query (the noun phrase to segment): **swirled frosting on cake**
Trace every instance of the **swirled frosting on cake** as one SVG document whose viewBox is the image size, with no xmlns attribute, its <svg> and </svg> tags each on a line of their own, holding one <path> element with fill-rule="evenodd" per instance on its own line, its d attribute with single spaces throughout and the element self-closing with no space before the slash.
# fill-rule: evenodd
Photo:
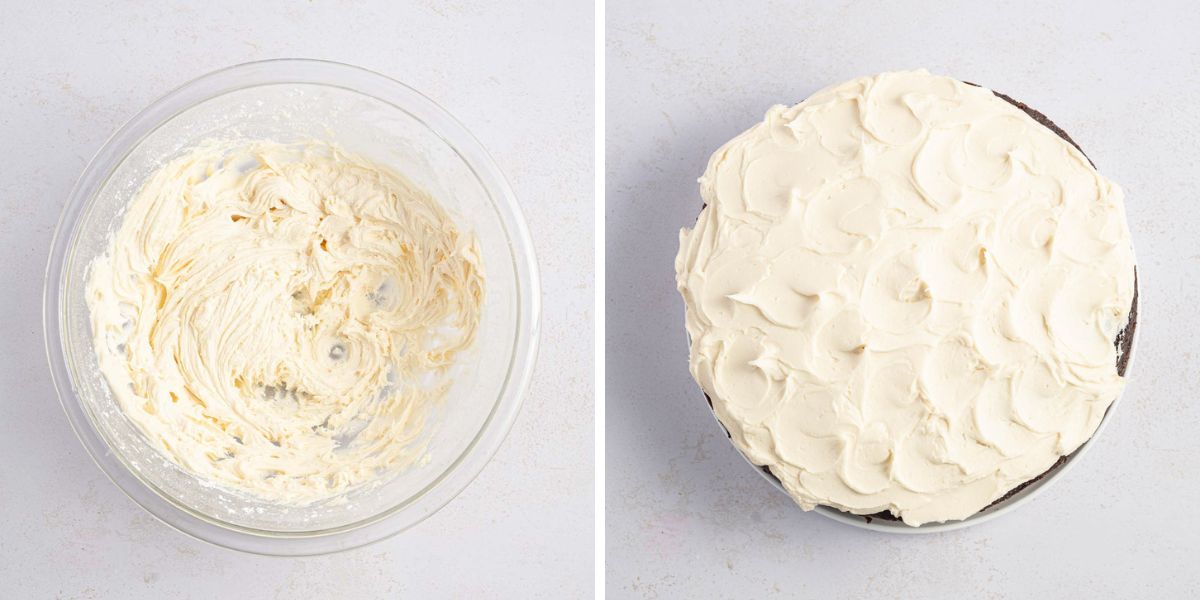
<svg viewBox="0 0 1200 600">
<path fill-rule="evenodd" d="M 99 366 L 123 412 L 161 453 L 205 481 L 271 501 L 300 505 L 331 496 L 425 459 L 426 418 L 446 394 L 457 357 L 474 339 L 480 316 L 484 280 L 475 237 L 461 232 L 436 200 L 397 172 L 324 143 L 289 145 L 267 142 L 206 144 L 166 164 L 150 177 L 130 203 L 106 253 L 92 263 L 87 293 Z"/>
<path fill-rule="evenodd" d="M 919 70 L 857 79 L 821 91 L 794 107 L 772 107 L 764 120 L 716 151 L 699 183 L 705 205 L 693 230 L 682 230 L 676 266 L 678 287 L 685 302 L 691 369 L 736 445 L 754 464 L 767 466 L 803 509 L 826 505 L 859 515 L 889 511 L 910 525 L 966 518 L 1048 469 L 1091 437 L 1123 387 L 1114 341 L 1128 320 L 1135 289 L 1133 254 L 1120 187 L 1098 174 L 1081 151 L 991 91 Z"/>
</svg>

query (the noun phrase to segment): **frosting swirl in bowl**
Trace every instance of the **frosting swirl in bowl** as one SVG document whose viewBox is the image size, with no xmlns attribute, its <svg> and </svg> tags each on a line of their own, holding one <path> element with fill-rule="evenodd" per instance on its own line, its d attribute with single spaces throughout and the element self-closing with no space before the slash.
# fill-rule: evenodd
<svg viewBox="0 0 1200 600">
<path fill-rule="evenodd" d="M 87 294 L 99 367 L 124 414 L 171 460 L 206 481 L 272 501 L 299 505 L 326 498 L 425 460 L 426 418 L 447 393 L 456 359 L 474 340 L 481 313 L 484 279 L 475 237 L 461 232 L 436 201 L 397 172 L 324 143 L 288 145 L 262 142 L 204 144 L 158 169 L 131 201 L 106 253 L 91 263 Z"/>
<path fill-rule="evenodd" d="M 827 505 L 860 515 L 889 510 L 910 525 L 966 518 L 1041 473 L 1089 439 L 1123 386 L 1114 342 L 1128 320 L 1135 291 L 1133 256 L 1120 188 L 1097 173 L 1077 148 L 990 91 L 918 70 L 859 79 L 823 90 L 795 107 L 773 107 L 763 121 L 715 152 L 700 182 L 705 205 L 694 229 L 683 231 L 676 268 L 691 340 L 691 368 L 736 446 L 756 464 L 767 466 L 803 508 Z"/>
</svg>

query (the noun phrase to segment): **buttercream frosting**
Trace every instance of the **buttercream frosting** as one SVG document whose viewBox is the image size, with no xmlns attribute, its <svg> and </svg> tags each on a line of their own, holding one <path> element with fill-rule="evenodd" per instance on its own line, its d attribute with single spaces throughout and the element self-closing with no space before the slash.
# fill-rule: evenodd
<svg viewBox="0 0 1200 600">
<path fill-rule="evenodd" d="M 685 302 L 691 369 L 736 446 L 755 464 L 767 466 L 802 508 L 828 505 L 857 515 L 889 511 L 910 525 L 963 519 L 1044 472 L 1091 437 L 1123 386 L 1113 342 L 1128 321 L 1134 290 L 1134 259 L 1119 186 L 1100 175 L 1078 149 L 991 91 L 920 70 L 861 78 L 822 90 L 797 106 L 771 108 L 764 120 L 717 150 L 699 182 L 705 205 L 693 230 L 682 230 L 676 265 L 678 288 Z"/>
<path fill-rule="evenodd" d="M 427 459 L 425 418 L 445 398 L 457 356 L 471 345 L 479 322 L 484 280 L 475 237 L 460 231 L 436 200 L 395 171 L 324 143 L 287 145 L 262 142 L 208 143 L 158 169 L 131 201 L 106 253 L 92 262 L 87 288 L 98 364 L 123 412 L 161 453 L 205 481 L 270 501 L 301 504 L 332 496 Z"/>
</svg>

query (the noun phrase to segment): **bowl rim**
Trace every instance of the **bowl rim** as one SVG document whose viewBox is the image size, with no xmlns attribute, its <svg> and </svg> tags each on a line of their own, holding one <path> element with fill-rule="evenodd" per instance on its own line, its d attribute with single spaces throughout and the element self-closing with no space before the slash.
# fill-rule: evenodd
<svg viewBox="0 0 1200 600">
<path fill-rule="evenodd" d="M 1137 299 L 1137 322 L 1131 334 L 1125 373 L 1126 384 L 1109 406 L 1093 434 L 1072 453 L 1068 455 L 1063 463 L 1040 479 L 1032 482 L 1016 494 L 963 519 L 940 522 L 932 522 L 917 526 L 911 526 L 899 521 L 890 521 L 876 518 L 868 520 L 866 515 L 859 515 L 824 505 L 818 505 L 812 512 L 846 525 L 866 530 L 891 534 L 914 535 L 941 533 L 962 529 L 987 522 L 1006 514 L 1028 503 L 1065 474 L 1069 469 L 1092 445 L 1106 427 L 1115 409 L 1127 390 L 1137 352 L 1139 333 L 1143 325 L 1146 305 L 1142 282 L 1144 273 L 1135 267 L 1135 295 Z M 731 441 L 730 445 L 745 462 L 775 489 L 792 499 L 779 480 L 762 466 L 756 464 Z M 711 403 L 706 403 L 714 420 L 725 431 L 724 427 Z"/>
<path fill-rule="evenodd" d="M 414 88 L 374 71 L 344 63 L 306 58 L 281 58 L 237 64 L 204 74 L 173 89 L 130 118 L 101 145 L 75 183 L 57 221 L 45 272 L 42 315 L 45 349 L 54 388 L 73 431 L 95 463 L 121 491 L 157 519 L 189 536 L 218 546 L 262 555 L 303 556 L 341 551 L 386 539 L 419 523 L 447 504 L 472 482 L 496 453 L 515 421 L 534 370 L 540 336 L 541 289 L 533 242 L 517 199 L 500 168 L 478 139 L 444 108 Z M 516 283 L 517 324 L 507 374 L 496 400 L 472 441 L 451 464 L 421 491 L 397 505 L 354 523 L 322 530 L 293 532 L 268 531 L 223 522 L 186 506 L 136 474 L 112 448 L 75 392 L 73 367 L 66 352 L 67 337 L 63 325 L 67 270 L 83 220 L 96 194 L 131 151 L 149 135 L 182 112 L 221 95 L 255 87 L 290 84 L 328 86 L 362 94 L 406 112 L 446 143 L 472 170 L 487 193 L 512 249 Z"/>
</svg>

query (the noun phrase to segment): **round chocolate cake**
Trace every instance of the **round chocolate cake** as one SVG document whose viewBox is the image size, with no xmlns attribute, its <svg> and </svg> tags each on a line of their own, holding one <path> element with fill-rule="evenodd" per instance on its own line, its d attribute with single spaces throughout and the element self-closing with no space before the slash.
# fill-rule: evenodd
<svg viewBox="0 0 1200 600">
<path fill-rule="evenodd" d="M 691 340 L 691 369 L 733 442 L 751 461 L 768 469 L 802 508 L 826 506 L 868 517 L 897 518 L 911 525 L 964 519 L 1003 500 L 1057 467 L 1091 437 L 1122 388 L 1137 311 L 1136 273 L 1120 188 L 1102 176 L 1066 133 L 1029 106 L 972 84 L 916 71 L 877 75 L 827 88 L 794 107 L 774 107 L 763 121 L 717 150 L 700 182 L 705 205 L 693 231 L 683 230 L 676 268 Z"/>
</svg>

